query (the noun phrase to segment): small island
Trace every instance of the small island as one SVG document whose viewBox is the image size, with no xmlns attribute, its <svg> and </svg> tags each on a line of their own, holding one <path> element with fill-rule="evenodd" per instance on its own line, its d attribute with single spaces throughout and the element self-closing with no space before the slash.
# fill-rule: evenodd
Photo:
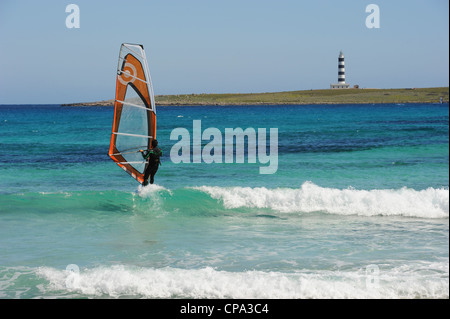
<svg viewBox="0 0 450 319">
<path fill-rule="evenodd" d="M 155 96 L 155 101 L 157 106 L 185 105 L 187 106 L 196 105 L 300 105 L 323 104 L 362 104 L 395 103 L 441 103 L 439 102 L 448 103 L 449 99 L 449 87 L 436 87 L 432 88 L 411 88 L 383 89 L 353 88 L 336 90 L 330 89 L 289 91 L 285 92 L 259 93 L 197 94 L 159 95 Z M 101 101 L 78 103 L 62 104 L 62 106 L 114 106 L 114 99 Z"/>
</svg>

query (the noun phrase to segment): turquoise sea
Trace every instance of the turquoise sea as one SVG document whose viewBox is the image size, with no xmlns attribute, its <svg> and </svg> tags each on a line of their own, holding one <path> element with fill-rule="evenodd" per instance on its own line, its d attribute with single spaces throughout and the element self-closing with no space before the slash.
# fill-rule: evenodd
<svg viewBox="0 0 450 319">
<path fill-rule="evenodd" d="M 158 140 L 164 154 L 155 184 L 143 188 L 107 156 L 114 114 L 112 107 L 63 107 L 59 105 L 0 105 L 0 298 L 288 298 L 449 298 L 449 104 L 368 105 L 225 106 L 158 106 Z M 193 135 L 193 120 L 201 120 L 202 130 L 213 127 L 224 133 L 226 128 L 278 129 L 278 168 L 275 174 L 259 174 L 260 163 L 173 163 L 169 154 L 177 141 L 169 138 L 175 128 L 185 128 Z"/>
</svg>

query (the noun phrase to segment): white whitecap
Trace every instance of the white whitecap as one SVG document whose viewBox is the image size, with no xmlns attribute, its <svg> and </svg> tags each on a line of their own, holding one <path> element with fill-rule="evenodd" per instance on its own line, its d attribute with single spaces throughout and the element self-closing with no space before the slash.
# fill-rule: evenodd
<svg viewBox="0 0 450 319">
<path fill-rule="evenodd" d="M 207 186 L 195 187 L 194 189 L 207 193 L 213 198 L 222 201 L 225 208 L 229 209 L 242 207 L 257 208 L 268 208 L 278 212 L 287 213 L 297 212 L 306 213 L 321 211 L 332 214 L 345 215 L 378 216 L 399 216 L 429 218 L 449 218 L 449 190 L 445 188 L 436 189 L 431 187 L 423 190 L 416 190 L 405 187 L 398 189 L 359 190 L 352 188 L 342 189 L 321 187 L 306 181 L 300 188 L 282 188 L 270 189 L 263 187 L 223 187 Z"/>
</svg>

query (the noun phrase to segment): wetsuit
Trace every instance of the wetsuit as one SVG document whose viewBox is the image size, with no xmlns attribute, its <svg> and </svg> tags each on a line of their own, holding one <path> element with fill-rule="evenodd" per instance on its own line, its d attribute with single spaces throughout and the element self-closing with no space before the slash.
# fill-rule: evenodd
<svg viewBox="0 0 450 319">
<path fill-rule="evenodd" d="M 145 172 L 144 177 L 144 182 L 143 184 L 144 186 L 148 184 L 149 176 L 150 178 L 150 184 L 153 184 L 154 180 L 154 177 L 161 163 L 160 160 L 161 155 L 162 157 L 162 151 L 160 148 L 156 147 L 155 148 L 142 152 L 142 155 L 148 162 Z"/>
</svg>

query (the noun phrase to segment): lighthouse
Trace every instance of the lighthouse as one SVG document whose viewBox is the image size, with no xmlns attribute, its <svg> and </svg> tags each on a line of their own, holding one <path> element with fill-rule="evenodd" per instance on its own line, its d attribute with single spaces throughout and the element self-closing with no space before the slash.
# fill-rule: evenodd
<svg viewBox="0 0 450 319">
<path fill-rule="evenodd" d="M 344 55 L 342 51 L 341 50 L 338 59 L 338 83 L 336 84 L 331 84 L 330 87 L 332 89 L 344 89 L 349 88 L 350 85 L 345 83 L 345 62 Z"/>
</svg>

